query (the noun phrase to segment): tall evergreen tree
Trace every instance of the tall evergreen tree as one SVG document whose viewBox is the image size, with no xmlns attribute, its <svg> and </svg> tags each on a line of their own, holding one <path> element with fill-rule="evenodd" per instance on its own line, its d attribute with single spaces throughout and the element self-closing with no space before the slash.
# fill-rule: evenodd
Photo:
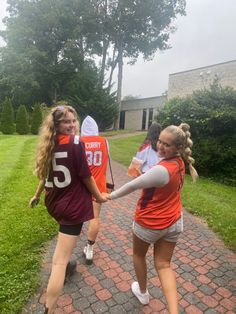
<svg viewBox="0 0 236 314">
<path fill-rule="evenodd" d="M 4 134 L 12 134 L 15 132 L 14 115 L 13 109 L 12 105 L 11 100 L 6 98 L 2 105 L 1 124 L 1 130 L 3 133 Z"/>
<path fill-rule="evenodd" d="M 28 134 L 29 132 L 29 120 L 28 113 L 26 109 L 25 105 L 20 105 L 18 108 L 16 116 L 16 132 L 22 135 L 24 134 Z"/>
<path fill-rule="evenodd" d="M 32 114 L 31 125 L 31 130 L 32 134 L 38 134 L 40 125 L 41 125 L 43 117 L 41 107 L 42 106 L 38 103 L 37 102 L 34 106 Z"/>
</svg>

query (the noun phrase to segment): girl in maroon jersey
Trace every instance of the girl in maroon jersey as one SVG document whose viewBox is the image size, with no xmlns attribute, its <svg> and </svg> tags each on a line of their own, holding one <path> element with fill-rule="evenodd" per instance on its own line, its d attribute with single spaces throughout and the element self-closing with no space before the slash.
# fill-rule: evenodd
<svg viewBox="0 0 236 314">
<path fill-rule="evenodd" d="M 145 173 L 110 194 L 109 198 L 114 199 L 128 194 L 138 189 L 143 189 L 142 194 L 137 204 L 136 209 L 133 226 L 133 260 L 137 281 L 132 283 L 131 289 L 134 294 L 142 304 L 149 304 L 149 294 L 147 288 L 147 275 L 146 254 L 150 245 L 153 244 L 154 262 L 168 306 L 170 314 L 178 314 L 178 300 L 175 275 L 171 268 L 170 263 L 178 238 L 183 230 L 181 195 L 184 178 L 185 169 L 183 157 L 189 166 L 190 172 L 194 181 L 197 177 L 197 173 L 192 165 L 194 161 L 191 155 L 191 150 L 192 142 L 190 138 L 189 126 L 183 123 L 179 126 L 170 126 L 164 129 L 161 133 L 157 143 L 157 151 L 162 160 Z"/>
<path fill-rule="evenodd" d="M 77 134 L 79 129 L 79 125 L 76 112 L 72 107 L 65 105 L 53 108 L 44 121 L 40 133 L 40 137 L 36 160 L 35 173 L 40 180 L 40 182 L 35 194 L 31 200 L 29 206 L 32 207 L 39 202 L 41 193 L 45 190 L 45 204 L 49 213 L 59 223 L 59 230 L 56 248 L 53 256 L 51 273 L 47 288 L 45 313 L 52 314 L 55 308 L 57 300 L 64 284 L 66 269 L 77 240 L 82 228 L 83 222 L 90 220 L 94 217 L 93 213 L 92 194 L 96 201 L 101 203 L 107 201 L 99 191 L 89 169 L 85 153 L 84 145 Z"/>
</svg>

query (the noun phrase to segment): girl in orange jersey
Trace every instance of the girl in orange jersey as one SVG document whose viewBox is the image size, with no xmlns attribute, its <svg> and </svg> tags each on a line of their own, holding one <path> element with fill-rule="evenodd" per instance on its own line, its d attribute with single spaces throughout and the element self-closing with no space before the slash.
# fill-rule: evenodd
<svg viewBox="0 0 236 314">
<path fill-rule="evenodd" d="M 64 282 L 66 270 L 70 265 L 69 260 L 76 243 L 84 222 L 93 218 L 93 212 L 92 195 L 99 202 L 107 201 L 99 191 L 89 169 L 85 153 L 84 144 L 77 135 L 79 127 L 76 111 L 71 106 L 65 105 L 52 108 L 42 125 L 40 135 L 40 140 L 36 160 L 35 173 L 40 180 L 40 182 L 34 196 L 31 199 L 29 205 L 31 208 L 39 202 L 41 193 L 45 190 L 45 204 L 49 213 L 59 223 L 59 231 L 55 251 L 53 255 L 52 268 L 47 288 L 45 314 L 50 314 L 54 313 L 56 303 L 62 289 Z"/>
<path fill-rule="evenodd" d="M 89 167 L 97 185 L 100 192 L 106 192 L 106 175 L 108 159 L 108 143 L 104 137 L 99 136 L 99 132 L 97 124 L 95 120 L 91 117 L 87 116 L 84 120 L 81 126 L 81 139 L 85 145 L 85 150 Z M 88 231 L 88 239 L 87 244 L 84 248 L 84 255 L 86 259 L 86 262 L 88 265 L 92 263 L 93 259 L 93 246 L 96 240 L 99 231 L 100 223 L 99 219 L 101 207 L 101 203 L 95 202 L 94 200 L 93 204 L 94 218 L 89 222 Z"/>
<path fill-rule="evenodd" d="M 136 209 L 133 226 L 133 260 L 137 281 L 132 283 L 131 289 L 134 294 L 142 304 L 149 304 L 149 294 L 147 288 L 147 275 L 146 254 L 150 245 L 154 244 L 154 262 L 168 306 L 170 314 L 178 314 L 178 301 L 175 275 L 170 266 L 171 259 L 179 236 L 183 230 L 182 211 L 182 205 L 180 196 L 184 180 L 185 168 L 183 157 L 189 166 L 191 176 L 195 182 L 198 175 L 193 166 L 194 160 L 191 156 L 191 150 L 192 142 L 190 138 L 189 125 L 183 123 L 179 126 L 170 126 L 166 128 L 161 132 L 157 145 L 157 150 L 159 155 L 162 159 L 159 164 L 153 167 L 145 173 L 110 194 L 109 198 L 114 199 L 128 194 L 137 189 L 143 189 L 142 194 L 137 204 Z"/>
</svg>

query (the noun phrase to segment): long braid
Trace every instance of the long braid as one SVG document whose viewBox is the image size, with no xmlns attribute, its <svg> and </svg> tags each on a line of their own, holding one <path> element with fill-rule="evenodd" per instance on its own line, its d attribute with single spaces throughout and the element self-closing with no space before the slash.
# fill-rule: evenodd
<svg viewBox="0 0 236 314">
<path fill-rule="evenodd" d="M 185 134 L 185 140 L 183 154 L 184 159 L 187 161 L 189 168 L 190 174 L 192 178 L 193 182 L 195 182 L 198 177 L 198 174 L 196 170 L 193 165 L 195 162 L 194 158 L 191 157 L 192 153 L 191 147 L 193 146 L 193 143 L 190 137 L 191 137 L 191 133 L 189 131 L 190 127 L 189 125 L 185 123 L 181 123 L 179 126 L 179 127 Z"/>
</svg>

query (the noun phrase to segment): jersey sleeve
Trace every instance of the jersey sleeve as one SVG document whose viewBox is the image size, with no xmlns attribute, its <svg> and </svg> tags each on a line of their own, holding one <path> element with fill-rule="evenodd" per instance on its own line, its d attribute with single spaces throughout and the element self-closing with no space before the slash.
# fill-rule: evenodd
<svg viewBox="0 0 236 314">
<path fill-rule="evenodd" d="M 80 140 L 79 144 L 75 145 L 75 153 L 74 151 L 76 165 L 77 173 L 78 176 L 82 178 L 88 178 L 92 176 L 87 160 L 86 156 L 84 143 L 81 141 Z"/>
<path fill-rule="evenodd" d="M 127 183 L 121 187 L 117 190 L 111 193 L 111 199 L 115 199 L 126 195 L 138 189 L 145 189 L 155 187 L 161 187 L 165 185 L 169 182 L 169 175 L 168 171 L 164 166 L 158 165 L 153 167 L 145 173 L 141 175 L 135 179 L 130 182 Z"/>
</svg>

